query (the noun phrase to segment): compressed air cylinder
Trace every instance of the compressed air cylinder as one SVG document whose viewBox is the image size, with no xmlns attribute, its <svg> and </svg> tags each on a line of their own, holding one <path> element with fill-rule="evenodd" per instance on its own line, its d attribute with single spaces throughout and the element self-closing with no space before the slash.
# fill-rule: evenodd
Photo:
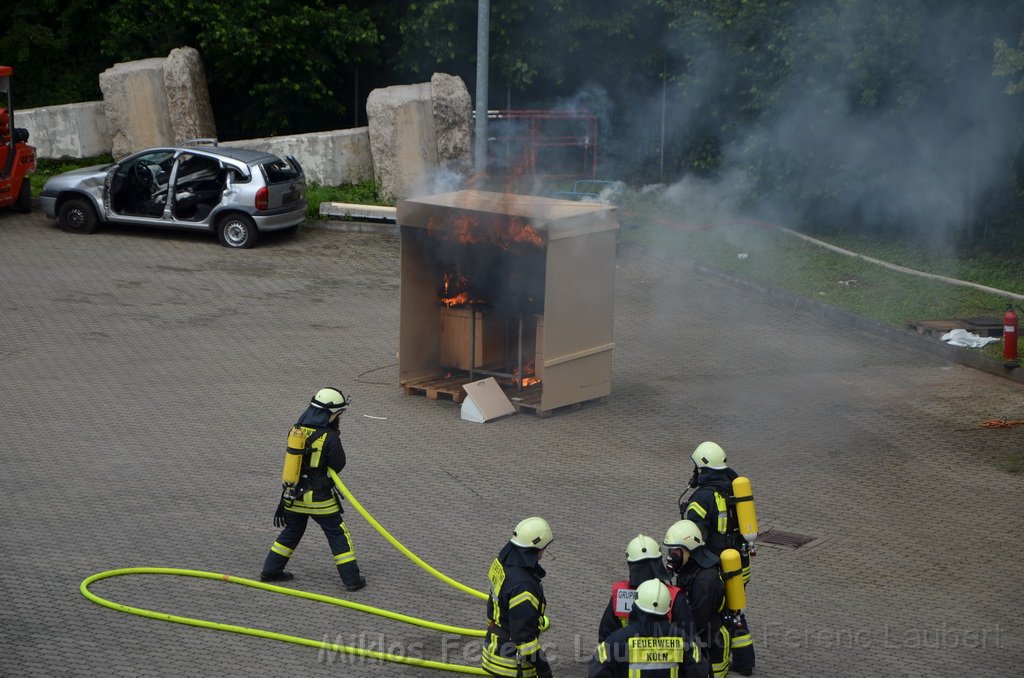
<svg viewBox="0 0 1024 678">
<path fill-rule="evenodd" d="M 742 610 L 746 606 L 744 582 L 741 572 L 742 567 L 740 553 L 734 549 L 724 549 L 720 555 L 721 564 L 725 586 L 726 607 L 730 610 Z"/>
<path fill-rule="evenodd" d="M 286 454 L 282 474 L 282 482 L 287 485 L 295 485 L 299 481 L 303 456 L 306 444 L 306 433 L 300 426 L 295 426 L 289 431 Z"/>
<path fill-rule="evenodd" d="M 758 525 L 750 480 L 742 475 L 732 480 L 733 499 L 735 503 L 735 507 L 739 531 L 749 544 L 753 544 L 757 537 L 758 531 Z"/>
</svg>

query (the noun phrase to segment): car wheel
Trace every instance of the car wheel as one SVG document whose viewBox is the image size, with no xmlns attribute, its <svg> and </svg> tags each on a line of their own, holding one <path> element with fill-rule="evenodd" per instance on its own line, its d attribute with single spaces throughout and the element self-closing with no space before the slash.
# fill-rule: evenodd
<svg viewBox="0 0 1024 678">
<path fill-rule="evenodd" d="M 256 226 L 252 219 L 245 215 L 239 214 L 231 214 L 220 220 L 218 228 L 219 239 L 224 246 L 232 248 L 250 248 L 256 245 L 259 236 Z"/>
<path fill-rule="evenodd" d="M 25 213 L 29 213 L 31 209 L 31 187 L 29 178 L 27 176 L 23 178 L 23 180 L 15 206 L 18 211 Z"/>
<path fill-rule="evenodd" d="M 58 210 L 58 226 L 68 232 L 80 234 L 88 234 L 94 232 L 98 224 L 96 213 L 91 203 L 82 198 L 72 198 L 65 201 Z"/>
</svg>

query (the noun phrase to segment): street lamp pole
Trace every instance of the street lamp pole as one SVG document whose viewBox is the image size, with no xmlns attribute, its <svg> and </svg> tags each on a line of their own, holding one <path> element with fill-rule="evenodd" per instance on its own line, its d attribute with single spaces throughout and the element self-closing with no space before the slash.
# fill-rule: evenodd
<svg viewBox="0 0 1024 678">
<path fill-rule="evenodd" d="M 477 175 L 486 175 L 487 163 L 487 121 L 489 54 L 489 14 L 490 0 L 478 0 L 477 64 L 476 77 L 476 102 L 474 140 L 474 165 Z"/>
</svg>

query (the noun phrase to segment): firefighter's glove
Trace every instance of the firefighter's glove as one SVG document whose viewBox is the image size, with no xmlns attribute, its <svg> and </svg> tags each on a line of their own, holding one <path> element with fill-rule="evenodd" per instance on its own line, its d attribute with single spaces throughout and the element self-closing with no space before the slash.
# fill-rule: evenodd
<svg viewBox="0 0 1024 678">
<path fill-rule="evenodd" d="M 274 515 L 274 523 L 275 527 L 284 527 L 286 524 L 285 501 L 283 493 Z"/>
<path fill-rule="evenodd" d="M 538 626 L 538 630 L 541 632 L 548 630 L 550 626 L 550 618 L 546 615 L 541 615 L 539 619 Z"/>
</svg>

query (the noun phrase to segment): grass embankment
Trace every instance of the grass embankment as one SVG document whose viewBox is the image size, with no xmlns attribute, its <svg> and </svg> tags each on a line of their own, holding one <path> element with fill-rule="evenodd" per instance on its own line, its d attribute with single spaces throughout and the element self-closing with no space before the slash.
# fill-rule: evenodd
<svg viewBox="0 0 1024 678">
<path fill-rule="evenodd" d="M 833 252 L 765 224 L 742 220 L 732 222 L 690 225 L 676 222 L 645 205 L 627 200 L 624 210 L 631 227 L 624 229 L 623 240 L 649 246 L 758 283 L 777 287 L 891 326 L 906 328 L 909 321 L 948 320 L 979 317 L 1000 319 L 1011 299 L 979 290 L 894 271 L 860 259 Z M 833 245 L 897 265 L 1024 295 L 1024 258 L 976 254 L 970 257 L 933 254 L 912 244 L 888 238 L 836 234 L 817 238 Z M 993 360 L 1002 361 L 1002 343 L 996 342 L 976 351 Z"/>
<path fill-rule="evenodd" d="M 323 219 L 319 213 L 320 204 L 324 202 L 339 202 L 363 205 L 373 205 L 390 206 L 394 204 L 382 200 L 378 197 L 377 184 L 372 180 L 356 184 L 337 187 L 333 186 L 326 186 L 310 181 L 307 186 L 307 219 Z"/>
</svg>

